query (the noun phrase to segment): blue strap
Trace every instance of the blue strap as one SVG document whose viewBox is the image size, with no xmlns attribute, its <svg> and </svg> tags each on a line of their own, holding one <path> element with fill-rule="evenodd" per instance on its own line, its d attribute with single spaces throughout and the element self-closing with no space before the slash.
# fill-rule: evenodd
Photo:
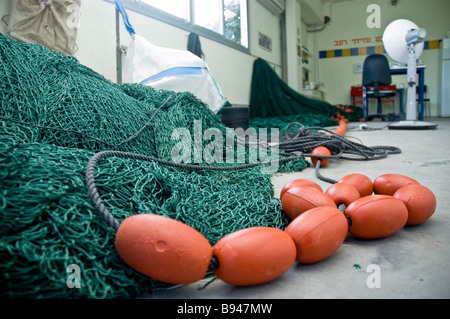
<svg viewBox="0 0 450 319">
<path fill-rule="evenodd" d="M 202 74 L 202 70 L 207 68 L 201 67 L 176 67 L 168 69 L 167 69 L 159 73 L 149 77 L 140 82 L 140 84 L 146 84 L 146 83 L 160 79 L 164 77 L 175 76 L 201 76 Z"/>
<path fill-rule="evenodd" d="M 135 31 L 129 20 L 128 16 L 122 3 L 121 0 L 114 0 L 114 2 L 118 11 L 119 11 L 122 16 L 125 26 L 130 35 L 131 36 L 135 34 Z"/>
<path fill-rule="evenodd" d="M 223 100 L 226 100 L 221 91 L 215 79 L 207 67 L 199 67 L 190 66 L 186 67 L 176 67 L 164 70 L 141 81 L 140 84 L 146 84 L 150 82 L 158 80 L 165 77 L 176 76 L 197 76 L 197 77 L 202 75 L 203 70 L 207 70 L 208 74 L 212 80 L 214 85 L 216 88 L 217 92 Z M 219 109 L 223 107 L 227 102 L 225 102 Z"/>
</svg>

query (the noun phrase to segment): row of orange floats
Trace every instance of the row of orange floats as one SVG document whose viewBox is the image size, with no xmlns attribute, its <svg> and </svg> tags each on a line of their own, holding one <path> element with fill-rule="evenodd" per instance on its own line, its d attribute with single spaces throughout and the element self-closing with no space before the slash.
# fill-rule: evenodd
<svg viewBox="0 0 450 319">
<path fill-rule="evenodd" d="M 296 261 L 300 263 L 314 263 L 329 257 L 339 249 L 349 233 L 358 238 L 381 238 L 392 235 L 407 225 L 415 225 L 425 222 L 434 213 L 436 206 L 436 198 L 430 190 L 413 179 L 403 175 L 391 174 L 381 175 L 372 183 L 368 177 L 360 174 L 352 174 L 344 177 L 325 191 L 316 183 L 308 180 L 297 179 L 284 186 L 280 194 L 282 208 L 291 221 L 285 230 L 269 227 L 252 227 L 229 234 L 221 239 L 212 247 L 206 238 L 196 230 L 181 222 L 165 217 L 153 214 L 140 214 L 129 217 L 122 222 L 116 234 L 115 246 L 118 253 L 125 262 L 137 271 L 158 281 L 174 284 L 189 284 L 204 278 L 210 266 L 214 264 L 213 270 L 216 277 L 229 284 L 242 286 L 259 284 L 270 281 L 284 274 Z"/>
<path fill-rule="evenodd" d="M 311 181 L 305 180 L 296 180 L 285 185 L 281 192 L 282 210 L 293 220 L 287 230 L 294 224 L 313 225 L 308 227 L 310 236 L 316 232 L 328 238 L 314 241 L 314 256 L 301 249 L 296 260 L 307 263 L 319 261 L 329 256 L 336 251 L 345 239 L 348 232 L 355 237 L 369 239 L 376 239 L 389 236 L 400 230 L 406 225 L 418 225 L 429 219 L 436 209 L 436 199 L 433 192 L 413 179 L 406 176 L 395 174 L 385 174 L 378 177 L 372 182 L 367 176 L 360 174 L 351 174 L 344 177 L 323 192 L 319 185 Z M 319 223 L 315 221 L 319 215 L 323 217 Z M 331 217 L 325 218 L 331 211 L 335 212 Z M 306 231 L 302 230 L 296 237 L 302 236 Z"/>
<path fill-rule="evenodd" d="M 129 217 L 120 224 L 116 234 L 115 245 L 118 254 L 126 263 L 137 271 L 157 281 L 173 284 L 187 284 L 202 280 L 206 275 L 211 268 L 217 278 L 231 285 L 243 286 L 261 284 L 278 278 L 291 268 L 296 261 L 300 263 L 314 263 L 329 257 L 338 250 L 349 234 L 359 238 L 381 238 L 392 235 L 407 225 L 415 225 L 425 222 L 434 213 L 436 206 L 436 198 L 430 190 L 415 180 L 406 176 L 395 174 L 383 174 L 372 182 L 367 176 L 360 174 L 349 174 L 333 184 L 324 192 L 320 185 L 310 180 L 298 179 L 285 185 L 280 194 L 282 209 L 291 221 L 285 230 L 269 227 L 253 227 L 237 231 L 223 237 L 213 247 L 201 233 L 184 223 L 165 217 L 153 214 L 140 214 Z M 345 133 L 347 123 L 341 120 L 338 133 Z"/>
</svg>

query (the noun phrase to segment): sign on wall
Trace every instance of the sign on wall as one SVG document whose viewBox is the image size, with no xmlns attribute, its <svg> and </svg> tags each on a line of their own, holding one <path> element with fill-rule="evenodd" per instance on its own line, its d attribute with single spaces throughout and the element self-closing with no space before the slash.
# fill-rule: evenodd
<svg viewBox="0 0 450 319">
<path fill-rule="evenodd" d="M 381 44 L 365 46 L 358 47 L 337 49 L 323 50 L 319 51 L 319 59 L 328 58 L 344 57 L 353 56 L 360 56 L 374 54 L 376 53 L 383 54 L 385 53 L 384 46 Z M 378 39 L 379 37 L 374 38 L 360 38 L 350 39 L 350 41 L 342 40 L 335 40 L 333 46 L 343 46 L 347 43 L 356 44 L 371 44 L 373 39 L 375 42 L 382 42 L 382 39 Z M 439 49 L 439 47 L 441 40 L 431 40 L 424 42 L 424 50 Z"/>
</svg>

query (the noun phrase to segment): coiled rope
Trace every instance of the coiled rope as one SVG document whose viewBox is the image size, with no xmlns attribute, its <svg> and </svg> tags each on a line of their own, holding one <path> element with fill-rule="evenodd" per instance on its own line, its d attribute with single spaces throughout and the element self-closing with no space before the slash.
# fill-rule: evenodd
<svg viewBox="0 0 450 319">
<path fill-rule="evenodd" d="M 282 150 L 287 154 L 293 154 L 304 157 L 314 157 L 318 159 L 315 169 L 316 175 L 320 180 L 333 184 L 338 181 L 322 176 L 319 171 L 321 160 L 326 159 L 335 159 L 357 161 L 362 161 L 377 160 L 385 158 L 390 154 L 397 154 L 401 153 L 401 149 L 393 146 L 377 146 L 369 147 L 357 142 L 350 141 L 349 139 L 337 134 L 330 130 L 322 127 L 314 126 L 306 128 L 302 123 L 294 122 L 287 127 L 285 136 L 278 146 Z M 329 149 L 332 154 L 328 156 L 324 155 L 315 155 L 310 153 L 318 146 L 323 146 Z M 313 130 L 326 132 L 327 134 L 316 132 L 312 132 Z M 297 130 L 292 133 L 292 128 L 298 127 Z"/>
</svg>

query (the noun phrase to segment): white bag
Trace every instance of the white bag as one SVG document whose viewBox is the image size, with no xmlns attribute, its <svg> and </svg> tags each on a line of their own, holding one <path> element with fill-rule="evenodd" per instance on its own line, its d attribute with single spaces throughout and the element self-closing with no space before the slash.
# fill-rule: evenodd
<svg viewBox="0 0 450 319">
<path fill-rule="evenodd" d="M 21 41 L 41 44 L 50 49 L 69 55 L 73 55 L 78 49 L 76 42 L 77 30 L 79 26 L 80 10 L 81 0 L 15 0 L 11 1 L 11 7 L 9 13 L 5 17 L 7 25 L 7 30 L 11 38 Z"/>
<path fill-rule="evenodd" d="M 210 110 L 217 114 L 227 102 L 221 91 L 219 86 L 213 77 L 205 61 L 189 51 L 160 47 L 151 43 L 144 38 L 134 33 L 131 36 L 131 40 L 126 54 L 122 76 L 123 83 L 139 83 L 151 86 L 157 89 L 169 90 L 177 92 L 183 92 L 188 91 L 207 104 Z"/>
</svg>

